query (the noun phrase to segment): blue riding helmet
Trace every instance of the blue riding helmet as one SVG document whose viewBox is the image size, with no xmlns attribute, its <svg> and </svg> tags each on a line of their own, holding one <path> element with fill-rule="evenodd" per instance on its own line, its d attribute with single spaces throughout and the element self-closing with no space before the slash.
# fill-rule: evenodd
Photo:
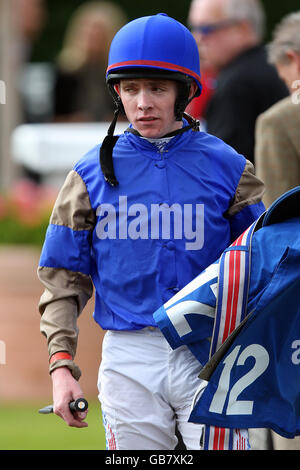
<svg viewBox="0 0 300 470">
<path fill-rule="evenodd" d="M 184 86 L 179 88 L 179 94 L 176 106 L 176 119 L 181 120 L 183 112 L 189 101 L 189 92 L 191 81 L 194 80 L 197 85 L 197 91 L 193 98 L 201 94 L 202 87 L 201 82 L 199 53 L 194 37 L 186 27 L 166 14 L 161 13 L 156 15 L 139 18 L 125 25 L 115 36 L 111 44 L 106 77 L 110 90 L 116 102 L 119 102 L 113 87 L 114 83 L 118 82 L 121 78 L 145 78 L 154 77 L 175 80 Z"/>
<path fill-rule="evenodd" d="M 201 94 L 202 88 L 200 74 L 200 64 L 198 48 L 193 36 L 186 27 L 174 19 L 163 13 L 157 15 L 142 17 L 130 22 L 118 31 L 111 43 L 106 78 L 107 84 L 116 106 L 115 115 L 100 149 L 100 163 L 105 180 L 112 186 L 117 186 L 118 182 L 115 176 L 112 155 L 113 149 L 118 137 L 113 135 L 119 112 L 124 109 L 121 100 L 114 88 L 114 84 L 125 78 L 156 78 L 174 80 L 178 83 L 178 90 L 174 108 L 175 119 L 181 121 L 188 103 L 195 97 Z M 190 116 L 184 114 L 190 124 L 177 132 L 187 131 L 190 127 L 194 130 L 199 130 L 199 123 Z M 194 95 L 190 98 L 190 88 L 193 80 L 197 85 L 197 89 Z"/>
</svg>

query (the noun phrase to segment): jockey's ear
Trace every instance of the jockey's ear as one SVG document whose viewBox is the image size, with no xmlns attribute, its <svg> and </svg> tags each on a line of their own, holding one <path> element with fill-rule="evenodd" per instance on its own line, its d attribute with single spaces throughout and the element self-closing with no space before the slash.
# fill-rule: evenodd
<svg viewBox="0 0 300 470">
<path fill-rule="evenodd" d="M 192 81 L 190 88 L 189 97 L 189 99 L 192 99 L 195 95 L 197 91 L 198 87 L 198 85 L 194 82 L 196 81 Z"/>
<path fill-rule="evenodd" d="M 120 96 L 120 85 L 121 84 L 117 83 L 115 84 L 114 85 L 114 89 L 119 96 Z"/>
</svg>

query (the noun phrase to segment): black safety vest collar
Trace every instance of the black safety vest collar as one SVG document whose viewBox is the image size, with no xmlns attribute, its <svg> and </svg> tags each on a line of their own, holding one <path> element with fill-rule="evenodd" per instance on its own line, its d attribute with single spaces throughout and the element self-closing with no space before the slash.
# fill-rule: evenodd
<svg viewBox="0 0 300 470">
<path fill-rule="evenodd" d="M 112 122 L 108 130 L 107 136 L 104 139 L 102 144 L 100 148 L 99 157 L 101 169 L 105 179 L 113 188 L 119 184 L 115 176 L 112 156 L 114 147 L 119 137 L 114 135 L 114 131 L 120 110 L 116 108 L 114 117 Z M 169 133 L 162 137 L 172 137 L 185 132 L 191 129 L 194 131 L 200 131 L 200 125 L 199 121 L 195 119 L 187 113 L 184 113 L 183 116 L 188 122 L 188 126 L 186 126 L 173 132 Z M 132 128 L 127 128 L 126 131 L 134 134 L 140 136 L 139 132 Z"/>
</svg>

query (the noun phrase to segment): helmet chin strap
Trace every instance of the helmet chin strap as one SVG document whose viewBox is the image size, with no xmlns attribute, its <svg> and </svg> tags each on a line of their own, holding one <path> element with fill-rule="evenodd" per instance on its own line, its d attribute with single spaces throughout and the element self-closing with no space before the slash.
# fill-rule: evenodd
<svg viewBox="0 0 300 470">
<path fill-rule="evenodd" d="M 100 149 L 100 164 L 102 172 L 106 181 L 113 187 L 117 186 L 119 184 L 115 176 L 113 163 L 112 152 L 113 154 L 113 149 L 119 137 L 114 135 L 115 128 L 120 111 L 119 105 L 114 112 L 114 117 L 112 122 L 109 127 L 107 135 L 104 139 Z"/>
<path fill-rule="evenodd" d="M 119 184 L 115 176 L 112 153 L 113 155 L 113 149 L 119 137 L 114 135 L 114 133 L 118 117 L 121 110 L 121 107 L 118 105 L 115 110 L 114 115 L 112 122 L 109 127 L 107 135 L 104 139 L 102 144 L 100 148 L 99 157 L 101 169 L 105 179 L 112 187 L 116 187 Z M 172 137 L 179 134 L 183 133 L 191 129 L 194 131 L 200 131 L 200 125 L 199 121 L 195 119 L 187 113 L 183 113 L 183 116 L 187 121 L 189 125 L 168 134 L 162 137 Z M 140 135 L 135 129 L 129 128 L 126 130 L 135 134 Z"/>
</svg>

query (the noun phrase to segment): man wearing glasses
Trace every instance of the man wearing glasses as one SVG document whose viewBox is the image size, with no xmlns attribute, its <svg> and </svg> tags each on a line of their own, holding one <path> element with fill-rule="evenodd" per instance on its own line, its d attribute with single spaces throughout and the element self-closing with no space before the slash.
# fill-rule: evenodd
<svg viewBox="0 0 300 470">
<path fill-rule="evenodd" d="M 208 132 L 217 136 L 233 147 L 254 164 L 254 146 L 255 122 L 258 115 L 278 101 L 288 95 L 287 88 L 278 75 L 274 67 L 268 64 L 265 51 L 262 45 L 264 33 L 264 22 L 265 18 L 263 8 L 258 0 L 192 0 L 189 15 L 189 24 L 192 32 L 198 44 L 200 55 L 206 65 L 217 70 L 218 74 L 216 89 L 206 109 L 205 119 Z"/>
</svg>

